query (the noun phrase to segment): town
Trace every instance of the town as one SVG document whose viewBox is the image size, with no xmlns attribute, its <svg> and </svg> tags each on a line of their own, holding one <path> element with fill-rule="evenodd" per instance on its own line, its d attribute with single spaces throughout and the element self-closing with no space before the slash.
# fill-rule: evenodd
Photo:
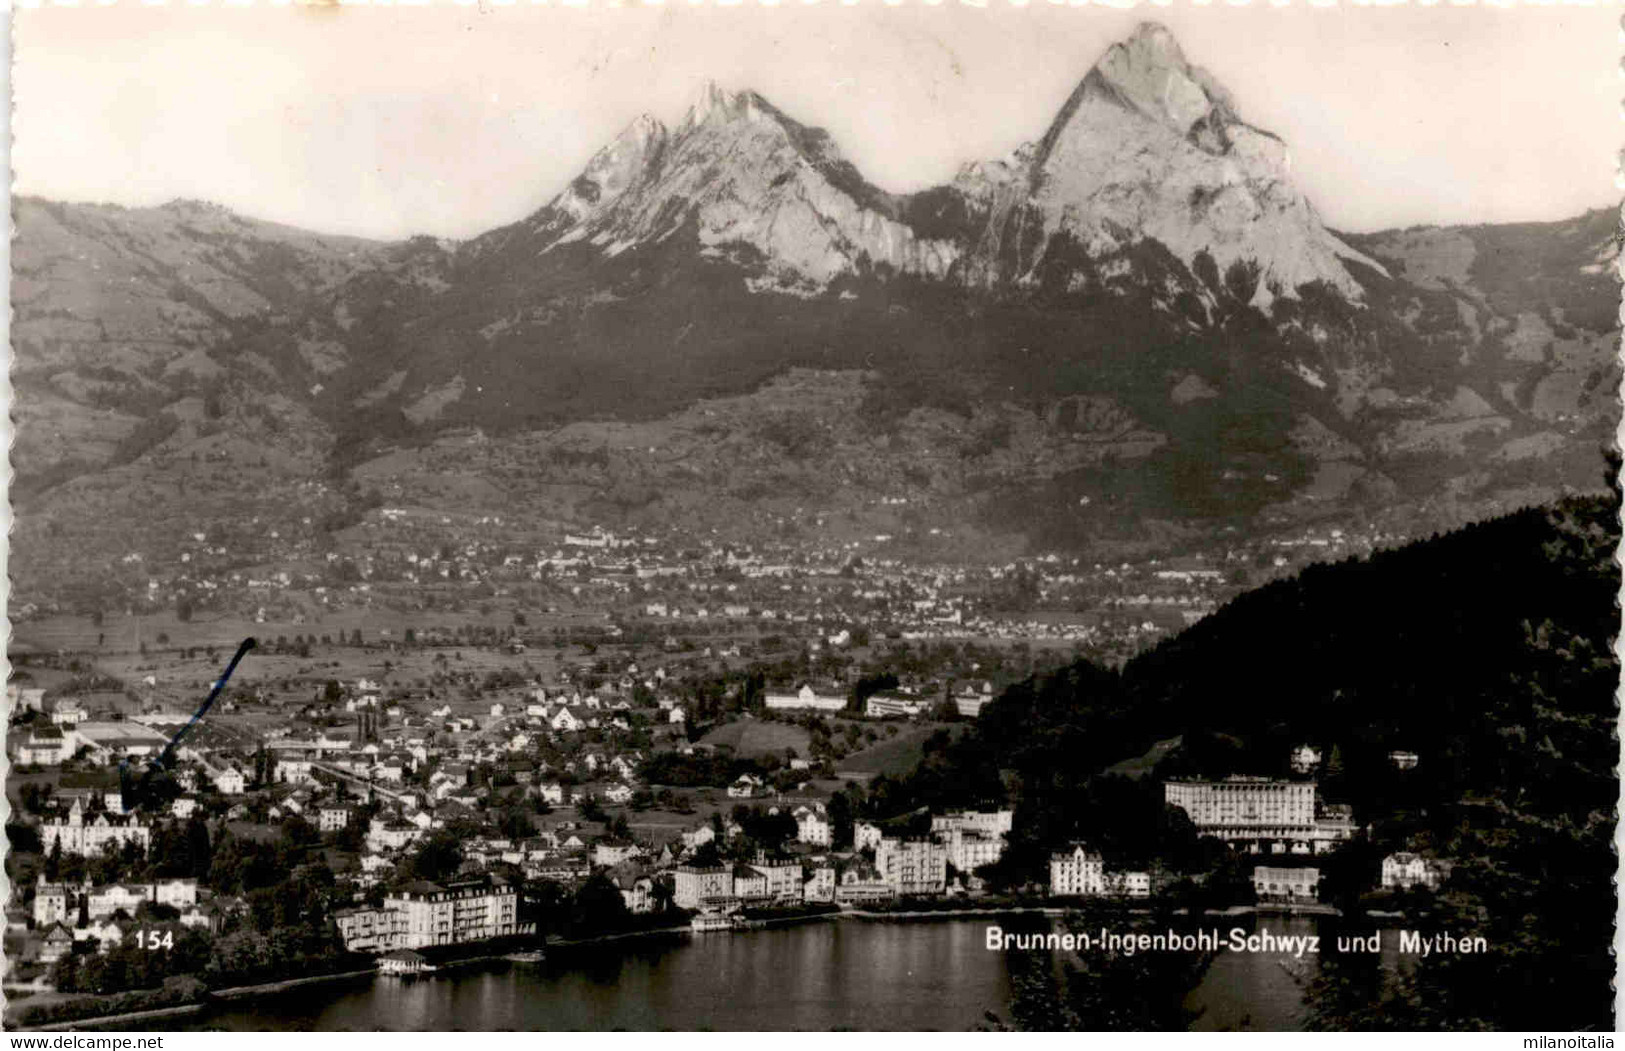
<svg viewBox="0 0 1625 1051">
<path fill-rule="evenodd" d="M 8 990 L 109 993 L 132 987 L 148 972 L 107 963 L 125 952 L 181 945 L 173 960 L 236 960 L 292 924 L 306 944 L 271 962 L 223 966 L 241 979 L 367 956 L 385 973 L 418 973 L 457 953 L 638 929 L 739 930 L 780 919 L 927 906 L 1149 900 L 1183 893 L 1209 876 L 1186 865 L 1115 866 L 1087 841 L 1054 842 L 1039 868 L 1012 872 L 1007 863 L 1017 814 L 999 799 L 977 808 L 888 813 L 878 786 L 973 724 L 1004 683 L 1030 669 L 991 649 L 949 646 L 910 662 L 907 639 L 854 660 L 852 638 L 831 638 L 792 661 L 716 663 L 716 653 L 740 658 L 738 642 L 698 654 L 612 637 L 555 647 L 578 650 L 546 685 L 524 675 L 533 657 L 512 634 L 471 637 L 429 628 L 387 645 L 357 647 L 388 670 L 379 678 L 325 679 L 336 643 L 270 644 L 271 674 L 221 687 L 226 703 L 196 725 L 153 675 L 131 682 L 56 656 L 27 657 L 10 689 L 15 899 L 7 917 Z M 1316 794 L 1322 754 L 1306 743 L 1284 758 L 1284 775 L 1164 780 L 1159 802 L 1184 814 L 1192 834 L 1249 863 L 1250 888 L 1231 901 L 1312 912 L 1322 899 L 1320 862 L 1361 834 L 1351 807 Z M 1399 850 L 1383 859 L 1376 892 L 1437 888 L 1450 862 Z M 162 668 L 223 658 L 180 648 Z M 456 671 L 466 654 L 483 647 L 484 676 Z M 1396 772 L 1415 769 L 1421 757 L 1398 749 L 1388 757 Z"/>
</svg>

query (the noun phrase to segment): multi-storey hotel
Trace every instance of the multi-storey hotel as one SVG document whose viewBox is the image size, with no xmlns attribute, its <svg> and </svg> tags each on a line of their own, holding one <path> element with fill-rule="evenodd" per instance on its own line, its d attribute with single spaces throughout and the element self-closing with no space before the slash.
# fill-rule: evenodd
<svg viewBox="0 0 1625 1051">
<path fill-rule="evenodd" d="M 675 870 L 673 888 L 673 903 L 679 907 L 686 909 L 697 909 L 707 904 L 719 904 L 734 898 L 733 874 L 729 868 L 722 866 L 682 866 Z"/>
<path fill-rule="evenodd" d="M 349 950 L 381 952 L 395 949 L 447 945 L 533 932 L 535 925 L 519 922 L 517 889 L 504 880 L 490 876 L 444 882 L 415 881 L 387 896 L 383 908 L 342 910 L 334 917 Z"/>
<path fill-rule="evenodd" d="M 970 829 L 954 828 L 938 835 L 939 840 L 947 847 L 949 863 L 960 873 L 974 873 L 979 867 L 999 861 L 1004 852 L 1005 840 L 1003 836 L 992 836 Z"/>
<path fill-rule="evenodd" d="M 1316 807 L 1316 783 L 1256 777 L 1234 776 L 1221 781 L 1170 781 L 1165 784 L 1165 802 L 1183 808 L 1201 834 L 1222 839 L 1235 848 L 1258 852 L 1322 853 L 1353 834 L 1353 820 L 1346 808 L 1329 808 L 1323 817 Z"/>
<path fill-rule="evenodd" d="M 1052 853 L 1050 860 L 1050 893 L 1056 896 L 1079 897 L 1100 895 L 1105 892 L 1104 864 L 1102 856 L 1081 844 L 1076 844 L 1068 851 Z"/>
<path fill-rule="evenodd" d="M 439 884 L 417 880 L 385 898 L 385 907 L 397 909 L 405 915 L 405 949 L 447 944 L 518 934 L 517 893 L 511 884 L 494 877 L 485 876 Z"/>
<path fill-rule="evenodd" d="M 1002 809 L 991 811 L 951 811 L 938 815 L 933 815 L 931 828 L 933 832 L 943 832 L 959 829 L 977 832 L 989 836 L 1009 834 L 1013 828 L 1013 810 Z"/>
<path fill-rule="evenodd" d="M 943 893 L 946 889 L 947 847 L 933 837 L 902 839 L 887 837 L 882 839 L 876 851 L 875 864 L 884 882 L 899 896 L 931 895 Z"/>
<path fill-rule="evenodd" d="M 947 847 L 949 863 L 962 873 L 972 873 L 983 865 L 994 863 L 1002 857 L 1006 843 L 1006 836 L 1013 828 L 1013 811 L 1006 809 L 994 811 L 952 811 L 932 817 L 932 833 Z"/>
</svg>

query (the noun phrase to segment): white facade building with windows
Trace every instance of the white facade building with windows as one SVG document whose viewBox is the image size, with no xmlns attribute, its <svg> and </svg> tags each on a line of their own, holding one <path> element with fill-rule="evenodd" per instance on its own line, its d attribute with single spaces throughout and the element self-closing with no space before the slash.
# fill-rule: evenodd
<svg viewBox="0 0 1625 1051">
<path fill-rule="evenodd" d="M 1054 896 L 1077 897 L 1101 895 L 1105 890 L 1104 865 L 1101 855 L 1080 844 L 1075 844 L 1069 851 L 1051 853 L 1050 864 L 1050 894 Z"/>
</svg>

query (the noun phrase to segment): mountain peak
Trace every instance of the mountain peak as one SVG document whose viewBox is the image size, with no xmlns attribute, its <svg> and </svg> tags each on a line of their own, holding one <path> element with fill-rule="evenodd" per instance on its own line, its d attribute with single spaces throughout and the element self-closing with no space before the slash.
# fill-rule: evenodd
<svg viewBox="0 0 1625 1051">
<path fill-rule="evenodd" d="M 1132 51 L 1147 55 L 1158 56 L 1173 65 L 1186 66 L 1185 58 L 1173 33 L 1162 23 L 1152 20 L 1147 20 L 1139 23 L 1129 37 L 1117 46 Z"/>
<path fill-rule="evenodd" d="M 1158 22 L 1142 22 L 1127 39 L 1111 47 L 1093 69 L 1116 98 L 1183 135 L 1218 109 L 1225 118 L 1231 118 L 1229 96 L 1202 70 L 1191 67 L 1173 34 Z"/>
<path fill-rule="evenodd" d="M 742 118 L 752 120 L 759 116 L 763 108 L 762 100 L 755 92 L 747 90 L 729 91 L 713 79 L 707 79 L 700 85 L 688 110 L 682 125 L 685 130 L 696 128 L 712 122 L 728 122 Z"/>
</svg>

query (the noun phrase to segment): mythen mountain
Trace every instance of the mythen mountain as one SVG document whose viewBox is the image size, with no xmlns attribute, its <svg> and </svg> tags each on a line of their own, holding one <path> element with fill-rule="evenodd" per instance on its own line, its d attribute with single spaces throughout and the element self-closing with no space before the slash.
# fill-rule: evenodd
<svg viewBox="0 0 1625 1051">
<path fill-rule="evenodd" d="M 18 199 L 14 253 L 16 581 L 23 597 L 46 601 L 123 577 L 78 552 L 124 549 L 161 562 L 183 533 L 281 537 L 317 554 L 381 504 L 485 512 L 557 523 L 657 523 L 725 535 L 889 536 L 908 553 L 1156 550 L 1327 520 L 1438 528 L 1597 484 L 1617 413 L 1616 216 L 1600 211 L 1557 223 L 1412 229 L 1355 235 L 1330 230 L 1292 179 L 1287 143 L 1246 121 L 1243 105 L 1188 59 L 1165 28 L 1147 23 L 1090 68 L 1038 140 L 962 169 L 949 184 L 903 196 L 873 186 L 828 137 L 753 93 L 707 85 L 676 127 L 639 117 L 533 216 L 467 241 L 371 242 L 273 226 L 194 201 L 142 209 Z"/>
</svg>

